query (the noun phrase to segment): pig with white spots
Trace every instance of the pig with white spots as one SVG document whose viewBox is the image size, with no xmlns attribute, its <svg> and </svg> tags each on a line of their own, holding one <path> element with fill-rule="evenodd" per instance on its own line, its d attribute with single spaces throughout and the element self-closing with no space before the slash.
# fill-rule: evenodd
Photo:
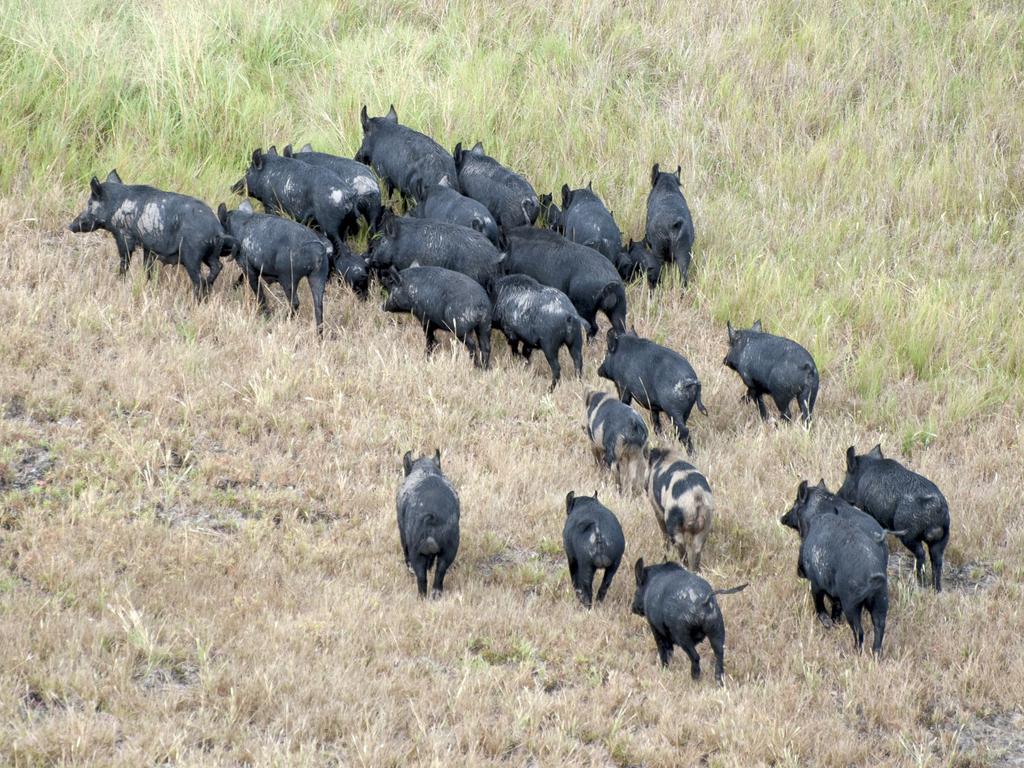
<svg viewBox="0 0 1024 768">
<path fill-rule="evenodd" d="M 593 600 L 593 581 L 597 570 L 603 569 L 603 576 L 596 598 L 598 602 L 603 601 L 619 566 L 625 549 L 625 538 L 620 524 L 614 513 L 598 501 L 597 497 L 577 497 L 571 490 L 566 497 L 566 518 L 563 530 L 563 543 L 568 562 L 571 580 L 577 597 L 585 607 L 591 608 Z"/>
<path fill-rule="evenodd" d="M 503 272 L 505 258 L 483 233 L 448 222 L 409 217 L 398 217 L 387 211 L 383 217 L 379 234 L 369 243 L 369 265 L 380 275 L 390 267 L 402 270 L 414 265 L 442 267 L 465 274 L 483 286 Z"/>
<path fill-rule="evenodd" d="M 686 423 L 694 405 L 706 416 L 707 411 L 701 400 L 701 384 L 693 368 L 685 358 L 676 352 L 633 333 L 621 333 L 614 329 L 608 331 L 607 354 L 598 371 L 599 376 L 614 382 L 621 400 L 628 405 L 634 400 L 651 411 L 655 433 L 661 433 L 661 414 L 666 412 L 676 429 L 678 436 L 692 455 L 693 443 Z"/>
<path fill-rule="evenodd" d="M 318 227 L 331 243 L 335 253 L 340 253 L 345 234 L 355 214 L 355 200 L 348 192 L 345 182 L 329 170 L 279 155 L 272 146 L 266 154 L 260 149 L 254 150 L 246 175 L 232 186 L 232 191 L 238 194 L 246 194 L 259 200 L 268 214 L 284 214 L 300 223 Z"/>
<path fill-rule="evenodd" d="M 354 213 L 365 221 L 371 232 L 377 227 L 383 210 L 379 183 L 372 170 L 356 160 L 313 150 L 311 144 L 307 144 L 294 153 L 290 144 L 282 150 L 285 157 L 296 159 L 308 164 L 324 168 L 332 172 L 343 182 L 346 195 L 354 200 Z M 351 216 L 347 222 L 346 234 L 353 235 L 358 228 L 357 216 Z"/>
<path fill-rule="evenodd" d="M 485 153 L 482 143 L 478 142 L 472 149 L 465 150 L 460 143 L 456 145 L 453 155 L 460 188 L 463 193 L 485 205 L 491 212 L 500 228 L 507 229 L 525 225 L 532 225 L 537 219 L 540 209 L 538 197 L 530 183 L 521 175 L 512 171 Z"/>
<path fill-rule="evenodd" d="M 466 346 L 478 367 L 489 368 L 491 348 L 491 304 L 486 292 L 477 282 L 461 273 L 439 267 L 426 266 L 406 268 L 400 272 L 392 266 L 382 277 L 382 282 L 389 295 L 382 308 L 387 312 L 409 312 L 421 322 L 425 332 L 428 356 L 438 344 L 434 334 L 440 330 L 451 332 Z"/>
<path fill-rule="evenodd" d="M 436 599 L 442 595 L 446 573 L 456 558 L 460 541 L 460 502 L 455 488 L 442 471 L 440 451 L 435 451 L 434 457 L 423 457 L 413 460 L 411 450 L 403 456 L 404 479 L 399 488 L 396 499 L 398 529 L 405 564 L 415 574 L 419 595 L 424 598 L 427 593 L 427 576 L 430 569 L 435 567 L 431 597 Z"/>
<path fill-rule="evenodd" d="M 113 235 L 120 259 L 120 275 L 126 274 L 133 251 L 142 248 L 148 271 L 156 260 L 168 264 L 180 264 L 186 269 L 193 286 L 194 295 L 200 299 L 211 289 L 221 270 L 221 257 L 230 253 L 233 241 L 224 231 L 215 213 L 204 203 L 192 197 L 164 191 L 146 185 L 125 185 L 114 169 L 102 184 L 94 176 L 90 183 L 91 192 L 85 210 L 69 224 L 69 230 L 78 234 L 104 229 Z M 204 264 L 208 271 L 204 277 L 202 269 Z"/>
<path fill-rule="evenodd" d="M 702 550 L 712 527 L 715 507 L 710 486 L 705 476 L 679 454 L 665 449 L 654 449 L 649 452 L 646 481 L 647 493 L 663 536 L 666 550 L 675 547 L 680 561 L 695 573 L 700 570 Z"/>
<path fill-rule="evenodd" d="M 542 285 L 528 275 L 516 274 L 498 278 L 490 283 L 488 291 L 493 303 L 492 323 L 504 333 L 514 354 L 520 354 L 519 345 L 523 344 L 521 353 L 528 361 L 534 349 L 541 349 L 552 373 L 551 390 L 556 386 L 560 378 L 559 351 L 563 345 L 567 348 L 572 358 L 577 377 L 582 376 L 582 361 L 583 336 L 589 326 L 577 312 L 571 301 L 560 290 Z"/>
<path fill-rule="evenodd" d="M 646 455 L 649 433 L 642 417 L 632 408 L 605 392 L 593 391 L 586 395 L 586 433 L 591 442 L 595 460 L 600 464 L 611 469 L 620 490 L 628 489 L 637 493 L 643 489 L 646 466 Z"/>
<path fill-rule="evenodd" d="M 635 564 L 636 589 L 632 606 L 632 613 L 646 618 L 655 640 L 661 666 L 668 666 L 675 646 L 681 647 L 691 661 L 691 677 L 696 680 L 701 676 L 700 657 L 696 648 L 704 639 L 708 640 L 715 656 L 715 678 L 719 685 L 723 685 L 724 665 L 725 624 L 716 596 L 741 592 L 748 584 L 722 590 L 714 590 L 706 580 L 673 562 L 647 567 L 641 557 Z"/>
<path fill-rule="evenodd" d="M 259 303 L 262 312 L 268 312 L 263 284 L 280 284 L 293 314 L 299 309 L 298 286 L 304 278 L 309 286 L 313 302 L 317 334 L 322 334 L 324 292 L 330 266 L 331 245 L 313 231 L 298 223 L 278 216 L 255 213 L 246 200 L 237 210 L 229 211 L 223 203 L 218 207 L 218 216 L 225 230 L 238 243 L 233 253 Z"/>
</svg>

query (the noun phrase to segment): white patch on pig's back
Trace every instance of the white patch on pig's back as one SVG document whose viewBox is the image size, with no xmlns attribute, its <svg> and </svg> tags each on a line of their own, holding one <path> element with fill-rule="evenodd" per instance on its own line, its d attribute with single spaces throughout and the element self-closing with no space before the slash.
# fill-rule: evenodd
<svg viewBox="0 0 1024 768">
<path fill-rule="evenodd" d="M 361 195 L 375 192 L 379 192 L 379 187 L 376 182 L 364 176 L 358 176 L 353 179 L 353 186 L 357 194 Z"/>
<path fill-rule="evenodd" d="M 133 219 L 137 211 L 137 205 L 135 200 L 124 200 L 111 217 L 111 221 L 112 225 L 118 228 L 125 228 Z"/>
<path fill-rule="evenodd" d="M 335 188 L 331 190 L 330 195 L 330 199 L 334 204 L 339 205 L 342 201 L 344 197 L 343 191 Z"/>
<path fill-rule="evenodd" d="M 158 203 L 152 202 L 146 204 L 138 218 L 136 226 L 140 234 L 145 235 L 157 232 L 162 229 L 164 224 L 161 209 Z"/>
</svg>

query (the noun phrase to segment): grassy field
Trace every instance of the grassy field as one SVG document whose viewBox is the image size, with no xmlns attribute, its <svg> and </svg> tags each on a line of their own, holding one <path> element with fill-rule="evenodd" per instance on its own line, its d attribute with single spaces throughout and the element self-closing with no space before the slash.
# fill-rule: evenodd
<svg viewBox="0 0 1024 768">
<path fill-rule="evenodd" d="M 439 765 L 1019 765 L 1024 756 L 1024 557 L 1022 412 L 1024 408 L 1024 18 L 1013 2 L 637 2 L 321 2 L 0 0 L 0 477 L 0 764 L 16 766 Z M 587 348 L 585 377 L 549 392 L 543 359 L 523 367 L 497 339 L 491 371 L 472 370 L 464 350 L 446 344 L 428 361 L 418 327 L 330 286 L 324 343 L 316 342 L 307 293 L 299 318 L 261 318 L 229 265 L 208 303 L 194 306 L 183 270 L 165 268 L 148 283 L 138 258 L 123 282 L 109 235 L 73 236 L 62 227 L 85 205 L 89 177 L 117 168 L 123 178 L 226 202 L 254 147 L 291 142 L 351 155 L 360 143 L 359 106 L 381 115 L 393 101 L 402 121 L 449 145 L 477 141 L 545 192 L 593 180 L 628 236 L 641 237 L 650 164 L 679 165 L 698 234 L 690 291 L 630 289 L 630 320 L 639 331 L 684 352 L 702 378 L 709 414 L 689 423 L 720 513 L 704 554 L 705 576 L 719 588 L 750 580 L 747 591 L 721 599 L 728 630 L 726 687 L 691 681 L 685 658 L 661 671 L 645 621 L 630 615 L 633 559 L 661 557 L 659 533 L 647 500 L 620 495 L 593 463 L 582 432 L 583 393 L 596 387 L 603 342 Z M 848 628 L 821 629 L 796 569 L 797 537 L 777 524 L 803 478 L 840 484 L 846 446 L 876 444 L 939 483 L 953 515 L 944 594 L 917 588 L 902 548 L 893 550 L 885 657 L 854 654 Z M 441 602 L 421 602 L 401 561 L 393 507 L 404 452 L 437 448 L 462 497 L 462 548 Z M 814 427 L 761 425 L 723 361 L 726 319 L 746 328 L 755 319 L 810 348 L 823 374 Z M 604 605 L 588 613 L 575 604 L 561 550 L 564 493 L 596 490 L 627 532 L 626 561 Z"/>
</svg>

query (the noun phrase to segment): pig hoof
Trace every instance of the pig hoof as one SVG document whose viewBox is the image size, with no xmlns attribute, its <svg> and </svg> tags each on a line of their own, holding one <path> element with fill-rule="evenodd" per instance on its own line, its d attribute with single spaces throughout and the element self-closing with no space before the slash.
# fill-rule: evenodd
<svg viewBox="0 0 1024 768">
<path fill-rule="evenodd" d="M 431 593 L 431 599 L 435 600 L 439 600 L 442 595 L 442 591 L 438 589 L 433 589 Z"/>
<path fill-rule="evenodd" d="M 833 623 L 831 619 L 827 614 L 823 613 L 819 613 L 818 618 L 822 625 L 826 628 L 833 628 Z"/>
</svg>

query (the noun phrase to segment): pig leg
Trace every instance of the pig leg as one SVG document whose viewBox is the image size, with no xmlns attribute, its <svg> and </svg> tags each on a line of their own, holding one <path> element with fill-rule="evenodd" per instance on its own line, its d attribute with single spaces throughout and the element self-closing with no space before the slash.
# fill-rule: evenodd
<svg viewBox="0 0 1024 768">
<path fill-rule="evenodd" d="M 432 596 L 436 600 L 442 595 L 444 578 L 448 569 L 451 564 L 451 560 L 445 552 L 437 558 L 437 565 L 434 574 Z"/>
<path fill-rule="evenodd" d="M 477 345 L 474 341 L 471 335 L 473 331 L 456 330 L 455 334 L 459 341 L 464 344 L 470 353 L 475 367 L 482 367 L 481 356 L 478 350 Z"/>
<path fill-rule="evenodd" d="M 143 249 L 143 255 L 144 265 L 147 277 L 150 280 L 154 279 L 156 275 L 156 255 L 150 249 Z"/>
<path fill-rule="evenodd" d="M 592 588 L 595 570 L 590 562 L 578 563 L 577 570 L 576 593 L 581 603 L 589 609 L 592 605 L 593 599 Z"/>
<path fill-rule="evenodd" d="M 489 321 L 482 321 L 477 327 L 476 332 L 477 342 L 481 357 L 482 364 L 484 369 L 489 369 L 491 354 L 491 325 Z"/>
<path fill-rule="evenodd" d="M 598 602 L 602 602 L 604 600 L 613 578 L 620 564 L 616 562 L 604 570 L 604 573 L 602 579 L 596 598 Z"/>
<path fill-rule="evenodd" d="M 824 600 L 825 596 L 825 592 L 812 583 L 811 590 L 812 598 L 816 613 L 818 619 L 825 628 L 832 628 L 832 622 L 825 608 Z"/>
<path fill-rule="evenodd" d="M 204 282 L 205 291 L 209 291 L 213 286 L 222 269 L 222 264 L 220 258 L 220 240 L 208 247 L 207 251 L 203 258 L 203 263 L 207 265 L 208 274 Z"/>
<path fill-rule="evenodd" d="M 412 561 L 412 566 L 417 582 L 418 591 L 421 597 L 425 597 L 427 593 L 427 560 L 423 555 L 416 554 Z"/>
<path fill-rule="evenodd" d="M 862 623 L 862 605 L 856 605 L 852 607 L 844 606 L 844 614 L 851 628 L 854 637 L 855 649 L 859 651 L 863 648 L 864 633 Z"/>
<path fill-rule="evenodd" d="M 831 602 L 831 620 L 834 625 L 839 623 L 839 621 L 842 615 L 842 606 L 841 601 L 837 598 L 830 598 Z"/>
<path fill-rule="evenodd" d="M 569 345 L 570 354 L 573 361 L 574 368 L 577 378 L 581 378 L 583 374 L 583 365 L 582 350 L 583 346 L 582 339 L 582 335 L 575 338 Z"/>
<path fill-rule="evenodd" d="M 663 667 L 668 666 L 673 654 L 673 643 L 670 634 L 661 632 L 652 625 L 651 628 L 656 644 L 660 662 Z"/>
<path fill-rule="evenodd" d="M 763 394 L 758 392 L 751 388 L 747 390 L 747 397 L 750 399 L 756 404 L 761 420 L 767 423 L 768 419 L 768 412 L 764 400 Z"/>
<path fill-rule="evenodd" d="M 715 677 L 716 681 L 719 685 L 723 685 L 724 667 L 724 632 L 709 634 L 708 639 L 711 645 L 715 658 Z"/>
<path fill-rule="evenodd" d="M 248 280 L 251 289 L 256 296 L 260 312 L 265 316 L 269 316 L 269 309 L 267 303 L 265 292 L 259 273 L 255 270 L 247 267 L 245 274 Z"/>
<path fill-rule="evenodd" d="M 695 680 L 699 679 L 701 674 L 700 662 L 700 658 L 692 639 L 686 636 L 680 644 L 680 646 L 690 660 L 691 664 L 691 678 Z"/>
<path fill-rule="evenodd" d="M 799 409 L 801 413 L 801 418 L 805 426 L 806 425 L 810 425 L 811 417 L 810 403 L 812 402 L 809 388 L 804 388 L 800 393 L 797 400 Z"/>
<path fill-rule="evenodd" d="M 197 302 L 202 301 L 205 295 L 206 289 L 206 285 L 200 271 L 200 259 L 186 258 L 186 254 L 182 254 L 181 261 L 185 268 L 192 283 L 194 297 Z"/>
<path fill-rule="evenodd" d="M 114 238 L 120 260 L 119 275 L 123 278 L 127 273 L 131 257 L 136 244 L 123 235 L 115 233 Z"/>
<path fill-rule="evenodd" d="M 944 550 L 948 541 L 948 534 L 938 542 L 928 543 L 928 551 L 932 569 L 933 583 L 936 592 L 941 592 L 941 580 L 943 565 Z"/>
<path fill-rule="evenodd" d="M 694 451 L 694 446 L 688 429 L 684 421 L 673 418 L 672 420 L 676 428 L 678 438 L 687 448 L 688 454 L 693 455 Z"/>
<path fill-rule="evenodd" d="M 554 390 L 560 379 L 560 375 L 561 371 L 558 356 L 559 347 L 557 345 L 552 351 L 550 343 L 542 346 L 542 351 L 550 367 L 552 375 L 552 380 L 550 390 Z"/>
<path fill-rule="evenodd" d="M 299 306 L 299 301 L 297 291 L 297 280 L 293 275 L 289 275 L 279 281 L 285 295 L 285 297 L 290 307 L 290 315 L 293 316 L 297 313 Z"/>
<path fill-rule="evenodd" d="M 902 539 L 903 544 L 914 554 L 915 560 L 915 570 L 918 583 L 923 586 L 925 582 L 923 572 L 925 560 L 925 552 L 923 543 L 919 540 Z"/>
<path fill-rule="evenodd" d="M 307 281 L 309 285 L 314 309 L 316 328 L 318 335 L 322 337 L 323 314 L 323 300 L 326 280 L 319 274 L 308 275 Z"/>
<path fill-rule="evenodd" d="M 883 591 L 874 598 L 870 605 L 870 611 L 873 629 L 873 636 L 872 651 L 876 656 L 880 655 L 886 624 L 888 608 L 888 595 Z"/>
<path fill-rule="evenodd" d="M 681 245 L 677 245 L 672 249 L 674 250 L 673 259 L 678 267 L 684 288 L 688 287 L 688 272 L 691 260 L 691 254 L 689 249 Z"/>
<path fill-rule="evenodd" d="M 790 404 L 792 398 L 787 395 L 777 395 L 773 394 L 772 397 L 780 413 L 782 420 L 789 423 L 792 420 L 790 412 Z"/>
<path fill-rule="evenodd" d="M 424 324 L 424 328 L 426 336 L 426 352 L 428 356 L 432 354 L 438 343 L 436 339 L 435 334 L 440 327 L 428 320 Z"/>
<path fill-rule="evenodd" d="M 687 551 L 687 555 L 691 570 L 695 572 L 699 572 L 703 545 L 708 532 L 707 527 L 697 534 L 688 537 L 688 541 L 686 547 Z"/>
<path fill-rule="evenodd" d="M 650 410 L 655 433 L 660 435 L 662 432 L 661 415 L 662 411 L 652 406 Z"/>
</svg>

